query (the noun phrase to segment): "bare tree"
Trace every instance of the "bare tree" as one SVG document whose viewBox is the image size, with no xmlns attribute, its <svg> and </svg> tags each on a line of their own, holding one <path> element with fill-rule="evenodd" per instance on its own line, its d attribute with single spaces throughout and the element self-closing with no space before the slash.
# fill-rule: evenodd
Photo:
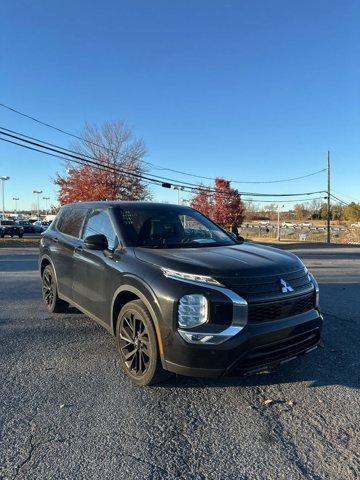
<svg viewBox="0 0 360 480">
<path fill-rule="evenodd" d="M 312 218 L 315 219 L 320 219 L 321 217 L 321 209 L 323 204 L 323 200 L 319 199 L 313 199 L 312 201 L 308 203 L 308 208 Z"/>
<path fill-rule="evenodd" d="M 70 162 L 66 177 L 58 176 L 55 182 L 60 188 L 59 199 L 61 204 L 76 201 L 81 201 L 103 199 L 143 200 L 149 198 L 149 191 L 142 178 L 145 168 L 143 161 L 146 151 L 143 139 L 133 138 L 131 130 L 121 121 L 115 122 L 105 122 L 101 127 L 87 123 L 81 135 L 82 139 L 72 144 L 71 148 L 84 158 L 84 165 L 79 166 Z M 102 169 L 92 164 L 93 160 L 102 165 Z"/>
</svg>

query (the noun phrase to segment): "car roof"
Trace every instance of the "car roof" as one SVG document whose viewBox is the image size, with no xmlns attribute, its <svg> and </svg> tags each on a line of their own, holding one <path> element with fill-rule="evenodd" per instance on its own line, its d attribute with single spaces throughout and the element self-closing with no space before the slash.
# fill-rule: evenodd
<svg viewBox="0 0 360 480">
<path fill-rule="evenodd" d="M 62 208 L 66 207 L 70 207 L 79 206 L 87 208 L 106 208 L 111 207 L 132 208 L 147 209 L 151 209 L 155 207 L 161 209 L 173 208 L 184 209 L 191 209 L 191 207 L 181 205 L 162 203 L 151 202 L 139 201 L 94 201 L 92 202 L 80 202 L 63 205 Z"/>
</svg>

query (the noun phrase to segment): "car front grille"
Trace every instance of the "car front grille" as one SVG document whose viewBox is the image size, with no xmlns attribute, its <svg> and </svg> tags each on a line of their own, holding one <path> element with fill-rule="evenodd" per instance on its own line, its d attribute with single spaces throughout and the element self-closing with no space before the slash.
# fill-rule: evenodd
<svg viewBox="0 0 360 480">
<path fill-rule="evenodd" d="M 249 304 L 248 309 L 248 323 L 255 323 L 271 321 L 293 316 L 299 314 L 304 313 L 315 308 L 316 302 L 315 293 L 311 292 L 310 294 L 303 295 L 283 300 L 270 302 Z"/>
<path fill-rule="evenodd" d="M 284 296 L 282 289 L 281 280 L 285 280 L 292 289 L 292 295 L 304 295 L 312 292 L 314 288 L 307 271 L 303 268 L 293 272 L 267 276 L 260 276 L 248 277 L 244 276 L 219 278 L 218 280 L 242 297 L 249 303 L 271 302 L 277 300 L 283 300 Z"/>
</svg>

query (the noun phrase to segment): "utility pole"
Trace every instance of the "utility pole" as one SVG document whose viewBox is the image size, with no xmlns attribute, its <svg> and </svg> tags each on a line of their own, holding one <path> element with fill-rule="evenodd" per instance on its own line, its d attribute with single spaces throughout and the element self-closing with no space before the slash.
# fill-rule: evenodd
<svg viewBox="0 0 360 480">
<path fill-rule="evenodd" d="M 277 223 L 277 240 L 280 241 L 280 208 L 284 207 L 284 205 L 277 204 L 277 218 L 278 216 Z"/>
<path fill-rule="evenodd" d="M 330 159 L 330 151 L 328 151 L 327 158 L 327 243 L 331 244 L 331 205 L 330 201 L 331 189 L 331 180 Z"/>
</svg>

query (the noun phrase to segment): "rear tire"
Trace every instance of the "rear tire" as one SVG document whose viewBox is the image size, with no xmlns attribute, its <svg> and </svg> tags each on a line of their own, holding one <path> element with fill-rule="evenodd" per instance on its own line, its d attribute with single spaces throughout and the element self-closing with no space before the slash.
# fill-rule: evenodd
<svg viewBox="0 0 360 480">
<path fill-rule="evenodd" d="M 18 237 L 18 238 L 22 238 L 23 236 L 23 234 L 19 234 Z"/>
<path fill-rule="evenodd" d="M 61 313 L 65 312 L 68 307 L 68 303 L 59 298 L 58 294 L 56 278 L 54 270 L 51 265 L 47 265 L 44 269 L 42 275 L 42 288 L 43 300 L 46 308 L 49 312 L 54 313 Z"/>
<path fill-rule="evenodd" d="M 155 329 L 152 319 L 149 312 L 144 304 L 141 300 L 134 300 L 123 306 L 118 316 L 116 331 L 116 339 L 120 362 L 121 367 L 128 377 L 136 384 L 140 386 L 153 385 L 165 380 L 169 375 L 162 367 L 159 352 Z"/>
</svg>

